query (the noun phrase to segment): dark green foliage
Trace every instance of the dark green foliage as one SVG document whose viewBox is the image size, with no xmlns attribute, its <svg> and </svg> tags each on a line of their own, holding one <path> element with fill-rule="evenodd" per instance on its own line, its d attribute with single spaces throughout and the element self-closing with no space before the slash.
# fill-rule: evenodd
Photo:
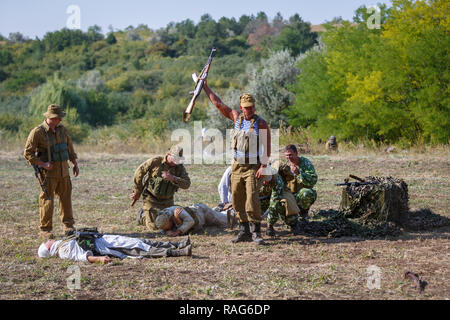
<svg viewBox="0 0 450 320">
<path fill-rule="evenodd" d="M 93 38 L 84 33 L 80 30 L 73 30 L 65 28 L 59 31 L 51 32 L 45 34 L 43 40 L 42 40 L 45 47 L 46 51 L 61 51 L 69 47 L 77 45 L 86 44 L 91 43 Z"/>
<path fill-rule="evenodd" d="M 2 66 L 6 66 L 11 63 L 13 62 L 13 60 L 11 52 L 6 50 L 0 50 L 0 67 Z"/>
<path fill-rule="evenodd" d="M 27 70 L 22 71 L 16 74 L 11 78 L 5 81 L 5 85 L 6 89 L 12 92 L 20 92 L 29 87 L 35 87 L 44 82 L 45 82 L 45 78 L 39 74 L 33 71 Z"/>
<path fill-rule="evenodd" d="M 278 50 L 282 50 L 288 48 L 292 55 L 296 56 L 301 53 L 305 52 L 317 43 L 317 33 L 310 31 L 311 25 L 303 21 L 298 14 L 297 14 L 289 19 L 289 24 L 283 27 L 278 37 L 274 40 L 273 45 L 273 49 Z"/>
<path fill-rule="evenodd" d="M 407 147 L 417 143 L 448 143 L 450 136 L 450 111 L 448 95 L 449 69 L 448 49 L 450 45 L 447 26 L 438 21 L 446 16 L 445 4 L 441 1 L 431 2 L 403 0 L 397 0 L 391 9 L 381 5 L 380 22 L 385 24 L 378 29 L 369 29 L 367 22 L 366 7 L 357 10 L 355 20 L 360 24 L 354 25 L 341 20 L 339 25 L 329 24 L 325 33 L 321 37 L 323 43 L 303 57 L 299 65 L 302 72 L 292 90 L 296 96 L 296 102 L 285 111 L 291 123 L 297 126 L 310 127 L 310 131 L 316 138 L 325 139 L 331 135 L 337 135 L 341 138 L 354 141 L 369 140 L 378 143 L 398 143 Z"/>
<path fill-rule="evenodd" d="M 109 33 L 106 39 L 106 42 L 110 45 L 117 43 L 117 40 L 113 33 L 111 33 L 113 32 Z"/>
</svg>

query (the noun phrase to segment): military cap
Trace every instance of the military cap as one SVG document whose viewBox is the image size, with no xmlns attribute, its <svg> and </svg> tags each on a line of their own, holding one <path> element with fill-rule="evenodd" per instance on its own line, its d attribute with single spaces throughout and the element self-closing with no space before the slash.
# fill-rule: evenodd
<svg viewBox="0 0 450 320">
<path fill-rule="evenodd" d="M 61 118 L 65 116 L 66 114 L 61 108 L 60 106 L 55 104 L 52 104 L 48 106 L 48 110 L 43 115 L 47 118 L 49 119 L 54 118 Z"/>
<path fill-rule="evenodd" d="M 255 106 L 255 100 L 253 96 L 247 93 L 241 95 L 240 100 L 240 105 L 243 107 L 251 107 Z"/>
<path fill-rule="evenodd" d="M 179 162 L 185 159 L 183 155 L 183 149 L 182 147 L 178 145 L 175 145 L 170 148 L 169 153 L 174 159 L 174 161 L 177 163 L 181 163 Z"/>
</svg>

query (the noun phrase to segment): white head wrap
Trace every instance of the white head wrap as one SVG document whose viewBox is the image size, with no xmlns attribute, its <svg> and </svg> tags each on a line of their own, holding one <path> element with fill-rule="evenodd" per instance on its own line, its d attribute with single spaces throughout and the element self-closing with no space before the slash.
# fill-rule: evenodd
<svg viewBox="0 0 450 320">
<path fill-rule="evenodd" d="M 50 252 L 45 244 L 46 243 L 42 243 L 39 248 L 38 251 L 38 255 L 40 258 L 44 258 L 50 256 Z"/>
<path fill-rule="evenodd" d="M 38 251 L 38 256 L 42 258 L 43 258 L 55 255 L 58 244 L 62 241 L 60 240 L 56 241 L 55 240 L 50 248 L 50 250 L 47 248 L 46 243 L 42 243 L 39 248 Z"/>
</svg>

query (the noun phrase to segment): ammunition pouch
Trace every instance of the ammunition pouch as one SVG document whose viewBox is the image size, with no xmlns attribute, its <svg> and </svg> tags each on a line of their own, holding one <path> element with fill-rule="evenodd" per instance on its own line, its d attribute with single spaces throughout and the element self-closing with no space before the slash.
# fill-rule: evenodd
<svg viewBox="0 0 450 320">
<path fill-rule="evenodd" d="M 152 177 L 154 178 L 150 178 L 148 185 L 148 190 L 155 198 L 163 200 L 171 199 L 174 195 L 175 193 L 178 189 L 178 187 L 173 184 L 169 181 L 161 177 Z"/>
</svg>

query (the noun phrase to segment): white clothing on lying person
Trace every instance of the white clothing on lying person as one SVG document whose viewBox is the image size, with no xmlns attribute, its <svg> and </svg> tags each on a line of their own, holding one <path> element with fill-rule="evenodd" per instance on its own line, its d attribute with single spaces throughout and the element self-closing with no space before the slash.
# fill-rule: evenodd
<svg viewBox="0 0 450 320">
<path fill-rule="evenodd" d="M 101 255 L 111 255 L 123 259 L 128 257 L 131 258 L 141 258 L 144 256 L 131 256 L 113 249 L 139 249 L 147 252 L 154 248 L 154 247 L 137 238 L 133 238 L 119 235 L 103 235 L 103 236 L 95 239 L 95 244 L 96 248 Z M 75 239 L 66 241 L 62 240 L 55 241 L 50 249 L 50 253 L 53 257 L 57 252 L 61 259 L 68 259 L 78 261 L 87 261 L 88 256 L 94 255 L 92 251 L 86 251 L 80 247 Z"/>
</svg>

